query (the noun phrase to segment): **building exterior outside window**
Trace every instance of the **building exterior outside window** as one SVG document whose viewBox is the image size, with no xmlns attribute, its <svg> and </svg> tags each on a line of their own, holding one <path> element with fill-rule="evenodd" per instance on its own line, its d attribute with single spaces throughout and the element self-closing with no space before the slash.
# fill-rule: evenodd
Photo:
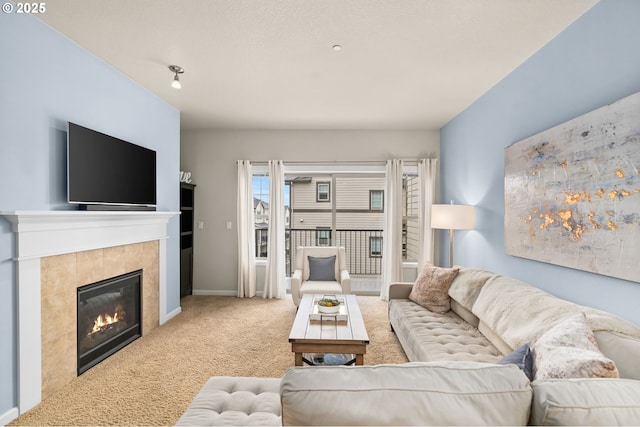
<svg viewBox="0 0 640 427">
<path fill-rule="evenodd" d="M 369 276 L 379 276 L 381 272 L 381 249 L 374 246 L 373 253 L 378 254 L 371 258 L 371 242 L 376 246 L 380 241 L 371 237 L 382 237 L 382 230 L 384 222 L 384 197 L 385 179 L 383 175 L 352 174 L 321 175 L 302 177 L 288 177 L 291 184 L 291 221 L 289 245 L 294 259 L 297 246 L 345 246 L 348 269 L 352 275 Z M 291 265 L 296 265 L 293 259 Z"/>
<path fill-rule="evenodd" d="M 312 176 L 285 176 L 285 205 L 286 227 L 285 237 L 287 274 L 291 273 L 296 264 L 295 255 L 298 246 L 344 246 L 351 275 L 377 276 L 381 274 L 383 253 L 384 199 L 385 179 L 383 175 L 331 174 Z M 418 180 L 416 176 L 406 175 L 403 182 L 403 224 L 402 251 L 405 262 L 417 260 L 418 237 Z M 268 176 L 255 175 L 254 180 L 254 213 L 256 232 L 256 256 L 263 259 L 267 256 L 268 215 L 269 211 Z"/>
</svg>

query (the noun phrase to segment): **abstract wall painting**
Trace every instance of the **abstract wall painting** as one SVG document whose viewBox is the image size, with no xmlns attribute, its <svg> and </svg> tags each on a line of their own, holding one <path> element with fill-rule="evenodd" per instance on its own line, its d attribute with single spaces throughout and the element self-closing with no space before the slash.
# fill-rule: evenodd
<svg viewBox="0 0 640 427">
<path fill-rule="evenodd" d="M 507 254 L 633 281 L 640 282 L 640 92 L 511 145 L 505 149 L 505 250 Z"/>
</svg>

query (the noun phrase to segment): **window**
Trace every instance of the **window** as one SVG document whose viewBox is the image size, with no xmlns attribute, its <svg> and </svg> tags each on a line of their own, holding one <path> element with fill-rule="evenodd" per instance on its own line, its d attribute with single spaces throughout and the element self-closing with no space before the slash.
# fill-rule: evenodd
<svg viewBox="0 0 640 427">
<path fill-rule="evenodd" d="M 371 236 L 369 239 L 369 256 L 372 258 L 381 258 L 382 256 L 382 237 L 376 236 Z"/>
<path fill-rule="evenodd" d="M 269 176 L 264 174 L 254 174 L 253 179 L 254 212 L 254 221 L 257 228 L 265 228 L 268 222 L 269 206 Z"/>
<path fill-rule="evenodd" d="M 258 258 L 267 258 L 268 238 L 268 228 L 256 228 L 256 234 L 255 238 L 256 250 L 255 256 Z"/>
<path fill-rule="evenodd" d="M 369 190 L 369 200 L 370 210 L 375 211 L 383 211 L 384 207 L 384 194 L 383 190 Z"/>
<path fill-rule="evenodd" d="M 317 182 L 316 187 L 316 201 L 319 202 L 329 202 L 330 200 L 330 183 L 328 182 Z"/>
<path fill-rule="evenodd" d="M 254 173 L 252 180 L 254 201 L 253 205 L 255 234 L 255 241 L 256 249 L 255 254 L 257 258 L 267 258 L 268 240 L 269 196 L 269 176 L 265 173 Z"/>
<path fill-rule="evenodd" d="M 415 261 L 418 259 L 419 237 L 419 223 L 418 219 L 419 201 L 419 180 L 416 174 L 409 173 L 405 172 L 403 183 L 403 234 L 402 239 L 403 245 L 402 249 L 404 261 Z"/>
<path fill-rule="evenodd" d="M 307 175 L 297 172 L 287 176 L 291 184 L 290 196 L 291 210 L 290 248 L 293 259 L 288 265 L 295 266 L 296 248 L 300 246 L 340 246 L 345 248 L 346 258 L 349 270 L 352 275 L 376 276 L 381 274 L 382 246 L 374 247 L 374 257 L 370 256 L 370 236 L 382 237 L 384 225 L 383 204 L 386 179 L 383 172 L 362 171 L 341 171 L 330 173 L 323 170 L 322 172 L 313 171 Z M 372 210 L 371 202 L 373 198 L 373 208 L 378 210 Z M 325 203 L 317 201 L 324 199 Z"/>
<path fill-rule="evenodd" d="M 316 245 L 319 246 L 330 246 L 331 244 L 331 230 L 329 229 L 320 229 L 320 228 L 316 230 Z"/>
<path fill-rule="evenodd" d="M 407 260 L 407 226 L 406 222 L 403 222 L 402 229 L 402 256 L 403 260 Z"/>
</svg>

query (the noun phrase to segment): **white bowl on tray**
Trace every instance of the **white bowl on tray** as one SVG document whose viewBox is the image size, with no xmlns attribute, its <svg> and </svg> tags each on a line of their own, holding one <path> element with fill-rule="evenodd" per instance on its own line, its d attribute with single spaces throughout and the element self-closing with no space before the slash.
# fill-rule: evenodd
<svg viewBox="0 0 640 427">
<path fill-rule="evenodd" d="M 322 297 L 318 302 L 318 312 L 326 314 L 334 314 L 340 312 L 340 301 L 334 298 Z"/>
</svg>

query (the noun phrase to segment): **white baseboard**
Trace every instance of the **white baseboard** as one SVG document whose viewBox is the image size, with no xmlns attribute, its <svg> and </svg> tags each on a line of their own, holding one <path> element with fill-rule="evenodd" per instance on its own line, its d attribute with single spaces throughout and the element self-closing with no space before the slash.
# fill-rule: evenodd
<svg viewBox="0 0 640 427">
<path fill-rule="evenodd" d="M 17 418 L 18 418 L 19 414 L 19 409 L 16 407 L 9 410 L 2 414 L 0 414 L 0 426 L 4 426 L 6 425 Z"/>
<path fill-rule="evenodd" d="M 225 290 L 193 290 L 191 295 L 198 296 L 237 296 L 237 291 Z M 256 291 L 256 297 L 262 297 L 264 291 Z"/>
<path fill-rule="evenodd" d="M 231 290 L 194 290 L 193 289 L 192 294 L 196 296 L 237 296 L 237 291 Z"/>
<path fill-rule="evenodd" d="M 174 310 L 166 315 L 165 323 L 174 317 L 181 313 L 181 306 L 180 306 Z"/>
<path fill-rule="evenodd" d="M 229 290 L 193 290 L 191 295 L 198 296 L 237 296 L 237 291 Z M 256 291 L 256 297 L 263 297 L 263 291 Z M 285 293 L 286 295 L 290 295 L 290 291 L 288 288 Z M 375 294 L 378 295 L 378 293 Z"/>
</svg>

